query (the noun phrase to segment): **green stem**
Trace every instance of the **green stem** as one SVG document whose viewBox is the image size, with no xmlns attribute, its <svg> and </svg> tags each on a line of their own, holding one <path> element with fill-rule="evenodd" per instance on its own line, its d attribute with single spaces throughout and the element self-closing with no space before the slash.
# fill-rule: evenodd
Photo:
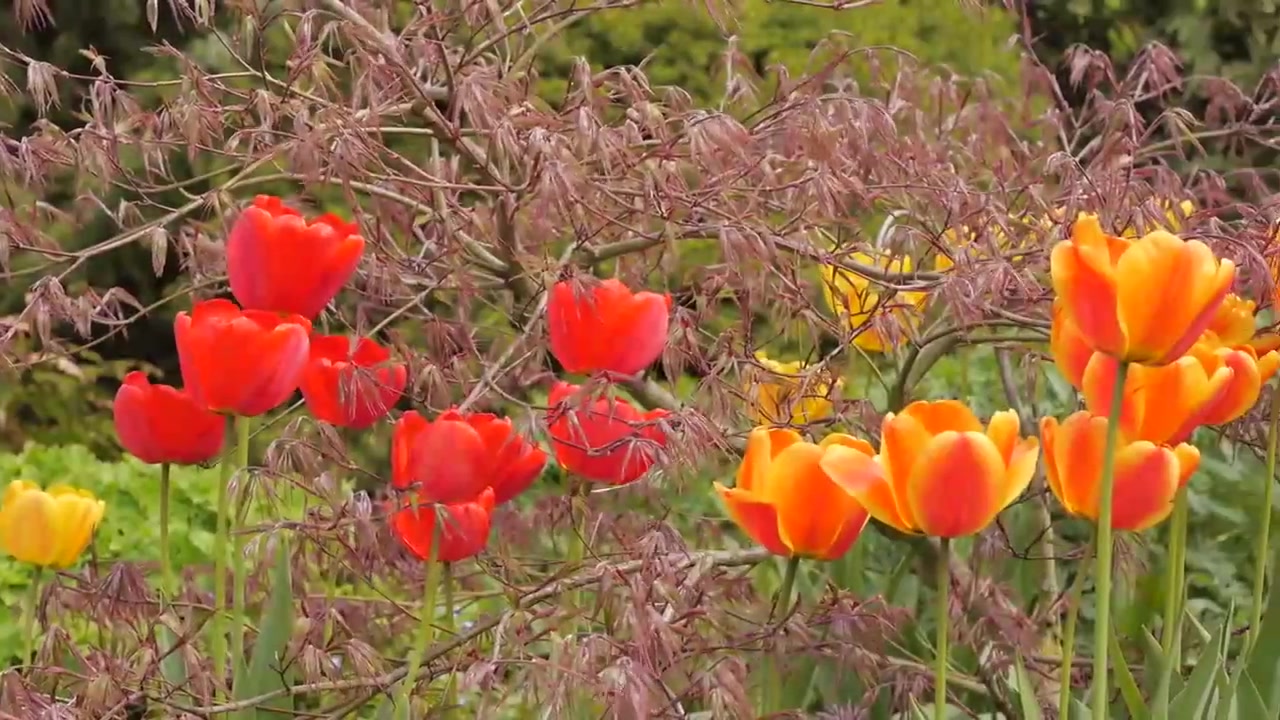
<svg viewBox="0 0 1280 720">
<path fill-rule="evenodd" d="M 425 655 L 433 641 L 437 591 L 440 585 L 441 563 L 437 558 L 437 548 L 439 544 L 442 519 L 437 516 L 433 522 L 432 539 L 426 562 L 426 575 L 424 585 L 423 603 L 419 613 L 420 619 L 418 638 L 411 651 L 408 662 L 408 671 L 400 685 L 397 703 L 398 716 L 404 720 L 411 720 L 412 716 L 410 705 L 412 694 L 411 690 L 414 686 Z"/>
<path fill-rule="evenodd" d="M 452 635 L 455 629 L 455 620 L 454 585 L 451 563 L 443 563 L 443 574 L 441 582 L 443 587 L 444 615 L 443 627 Z M 457 698 L 457 685 L 454 674 L 450 674 L 447 679 L 445 699 L 446 712 L 451 712 L 453 708 L 458 707 Z"/>
<path fill-rule="evenodd" d="M 211 656 L 215 681 L 220 684 L 225 682 L 227 665 L 227 643 L 225 617 L 226 595 L 226 569 L 230 504 L 229 489 L 232 471 L 232 459 L 229 450 L 223 454 L 219 467 L 220 471 L 217 492 L 217 517 L 214 544 L 214 609 L 209 621 L 211 636 Z"/>
<path fill-rule="evenodd" d="M 1115 458 L 1119 442 L 1120 418 L 1129 363 L 1121 361 L 1118 366 L 1108 419 L 1103 462 L 1097 524 L 1096 589 L 1096 614 L 1094 648 L 1092 713 L 1095 718 L 1107 718 L 1109 665 L 1108 658 L 1112 585 L 1113 546 L 1113 530 L 1112 525 Z"/>
<path fill-rule="evenodd" d="M 940 540 L 940 548 L 935 570 L 936 576 L 935 598 L 936 602 L 936 627 L 937 633 L 936 644 L 935 689 L 934 714 L 935 720 L 944 720 L 947 716 L 947 672 L 949 649 L 949 612 L 950 578 L 949 564 L 950 558 L 950 539 L 943 536 Z"/>
<path fill-rule="evenodd" d="M 777 608 L 781 607 L 781 613 L 778 617 L 785 618 L 790 611 L 791 601 L 798 569 L 801 560 L 801 556 L 791 556 L 788 560 L 784 573 L 782 584 L 774 604 L 774 610 L 770 615 L 776 614 Z"/>
<path fill-rule="evenodd" d="M 588 481 L 582 479 L 571 495 L 570 501 L 572 514 L 576 516 L 576 536 L 570 544 L 568 552 L 569 573 L 577 572 L 581 567 L 588 551 L 588 536 L 590 531 L 586 498 L 589 491 Z M 579 613 L 581 606 L 581 593 L 576 589 L 567 594 L 568 610 L 575 616 Z M 576 634 L 578 629 L 576 621 L 571 621 L 569 626 L 571 634 Z"/>
<path fill-rule="evenodd" d="M 1177 634 L 1174 629 L 1180 618 L 1185 572 L 1186 544 L 1187 540 L 1189 516 L 1187 488 L 1180 489 L 1176 497 L 1171 522 L 1164 614 L 1161 635 L 1162 654 L 1167 659 L 1172 659 L 1176 650 L 1174 643 Z"/>
<path fill-rule="evenodd" d="M 1277 384 L 1272 395 L 1266 459 L 1266 472 L 1264 496 L 1262 507 L 1252 594 L 1252 610 L 1249 645 L 1251 650 L 1256 641 L 1260 630 L 1263 610 L 1263 598 L 1269 555 L 1268 546 L 1274 496 L 1275 478 L 1277 459 L 1277 447 L 1280 442 L 1280 384 Z"/>
<path fill-rule="evenodd" d="M 26 612 L 26 625 L 24 633 L 24 652 L 21 661 L 23 665 L 33 666 L 35 662 L 33 656 L 37 631 L 37 619 L 41 590 L 43 571 L 42 567 L 36 566 L 28 592 Z"/>
<path fill-rule="evenodd" d="M 244 631 L 246 579 L 245 543 L 246 539 L 243 530 L 250 487 L 249 473 L 250 429 L 252 418 L 244 416 L 236 416 L 234 423 L 237 439 L 236 466 L 241 474 L 235 499 L 236 509 L 232 517 L 231 538 L 232 542 L 233 598 L 233 613 L 231 643 L 231 656 L 239 661 L 244 658 Z"/>
<path fill-rule="evenodd" d="M 1069 592 L 1068 601 L 1067 618 L 1062 639 L 1059 697 L 1059 718 L 1070 718 L 1071 682 L 1075 656 L 1076 634 L 1080 607 L 1088 574 L 1085 563 L 1081 561 Z M 1085 562 L 1095 550 L 1096 535 L 1093 543 L 1091 542 L 1084 557 Z"/>
<path fill-rule="evenodd" d="M 171 466 L 167 461 L 160 465 L 160 476 L 159 491 L 160 495 L 159 516 L 159 549 L 162 578 L 162 596 L 168 597 L 170 593 L 176 592 L 170 555 L 170 514 L 171 484 L 170 480 Z"/>
</svg>

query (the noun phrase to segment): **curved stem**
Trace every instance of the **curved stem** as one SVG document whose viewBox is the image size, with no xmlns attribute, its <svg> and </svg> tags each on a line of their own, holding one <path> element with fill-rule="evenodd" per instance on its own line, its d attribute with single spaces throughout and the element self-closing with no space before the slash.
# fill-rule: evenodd
<svg viewBox="0 0 1280 720">
<path fill-rule="evenodd" d="M 1169 549 L 1164 613 L 1161 637 L 1162 655 L 1172 663 L 1176 650 L 1174 644 L 1177 633 L 1173 630 L 1180 619 L 1185 573 L 1186 546 L 1188 530 L 1189 516 L 1187 489 L 1184 487 L 1179 490 L 1175 500 L 1170 529 L 1171 537 Z"/>
<path fill-rule="evenodd" d="M 34 666 L 33 654 L 35 647 L 35 640 L 37 633 L 37 620 L 43 575 L 43 567 L 36 566 L 28 592 L 26 611 L 27 615 L 24 633 L 24 651 L 21 661 L 23 665 Z"/>
<path fill-rule="evenodd" d="M 1070 718 L 1071 682 L 1075 656 L 1076 636 L 1080 606 L 1088 574 L 1086 563 L 1081 562 L 1069 592 L 1067 616 L 1061 647 L 1061 664 L 1059 684 L 1059 718 Z M 1089 544 L 1084 557 L 1085 562 L 1094 553 L 1096 542 L 1096 533 L 1095 540 Z"/>
<path fill-rule="evenodd" d="M 1115 457 L 1119 440 L 1120 418 L 1129 363 L 1121 361 L 1117 371 L 1109 412 L 1099 496 L 1099 508 L 1097 521 L 1096 592 L 1096 614 L 1094 648 L 1092 713 L 1095 718 L 1107 718 L 1110 629 L 1110 610 L 1113 555 L 1113 533 L 1112 522 Z"/>
<path fill-rule="evenodd" d="M 175 592 L 176 587 L 173 581 L 173 572 L 170 555 L 170 518 L 171 484 L 170 479 L 171 465 L 167 461 L 160 465 L 160 474 L 159 491 L 160 495 L 159 516 L 159 550 L 162 578 L 162 596 L 166 597 L 171 593 Z"/>
<path fill-rule="evenodd" d="M 250 446 L 250 426 L 253 418 L 237 415 L 234 422 L 237 438 L 236 468 L 242 473 L 237 488 L 231 531 L 232 543 L 233 593 L 233 612 L 231 642 L 231 656 L 239 661 L 244 658 L 244 642 L 246 575 L 244 524 L 244 515 L 248 504 L 249 486 L 248 462 Z"/>
<path fill-rule="evenodd" d="M 1277 447 L 1280 442 L 1280 384 L 1277 384 L 1272 396 L 1269 421 L 1264 498 L 1262 505 L 1252 592 L 1252 609 L 1249 646 L 1251 650 L 1256 641 L 1261 624 L 1264 588 L 1266 581 L 1270 527 L 1273 513 L 1275 478 L 1277 459 Z"/>
<path fill-rule="evenodd" d="M 411 720 L 412 716 L 410 705 L 413 687 L 427 651 L 433 641 L 437 590 L 440 585 L 441 564 L 437 557 L 442 519 L 438 517 L 433 521 L 432 538 L 426 562 L 426 572 L 423 594 L 423 603 L 419 613 L 419 633 L 408 660 L 408 671 L 400 685 L 397 701 L 397 715 L 404 720 Z"/>
<path fill-rule="evenodd" d="M 568 562 L 572 572 L 579 571 L 588 552 L 590 527 L 587 509 L 588 480 L 580 479 L 570 498 L 571 517 L 576 514 L 575 535 L 568 549 Z M 580 611 L 581 593 L 577 589 L 566 596 L 569 612 L 575 615 Z M 569 626 L 571 634 L 576 634 L 578 629 L 577 620 L 571 620 Z"/>
<path fill-rule="evenodd" d="M 949 650 L 949 611 L 950 577 L 949 567 L 950 557 L 950 538 L 940 538 L 940 550 L 936 565 L 936 580 L 935 595 L 937 619 L 934 716 L 936 720 L 945 720 L 947 713 L 947 670 Z"/>
<path fill-rule="evenodd" d="M 230 509 L 229 487 L 232 473 L 232 459 L 229 447 L 220 461 L 217 494 L 217 518 L 214 542 L 214 604 L 213 613 L 210 618 L 211 646 L 211 656 L 215 681 L 220 684 L 225 682 L 227 665 L 227 645 L 225 616 L 226 594 L 226 573 L 228 532 Z M 233 421 L 228 417 L 228 425 Z"/>
</svg>

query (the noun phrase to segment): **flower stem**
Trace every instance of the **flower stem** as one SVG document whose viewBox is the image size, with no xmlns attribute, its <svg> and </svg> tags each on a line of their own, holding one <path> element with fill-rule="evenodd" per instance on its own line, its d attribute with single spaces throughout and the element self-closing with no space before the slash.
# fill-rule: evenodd
<svg viewBox="0 0 1280 720">
<path fill-rule="evenodd" d="M 419 633 L 408 660 L 408 671 L 400 685 L 397 701 L 397 715 L 404 720 L 409 720 L 413 717 L 410 706 L 412 695 L 411 691 L 414 686 L 425 655 L 433 641 L 437 590 L 440 585 L 441 564 L 437 558 L 442 518 L 436 517 L 433 523 L 432 538 L 426 562 L 426 572 L 422 607 L 419 612 Z"/>
<path fill-rule="evenodd" d="M 1266 581 L 1270 527 L 1273 513 L 1274 489 L 1276 481 L 1277 447 L 1280 442 L 1280 384 L 1277 384 L 1272 396 L 1269 421 L 1264 498 L 1261 511 L 1262 515 L 1259 528 L 1252 597 L 1252 609 L 1249 646 L 1251 651 L 1257 639 L 1260 629 L 1263 610 L 1263 597 Z"/>
<path fill-rule="evenodd" d="M 1069 592 L 1068 601 L 1067 618 L 1063 633 L 1061 649 L 1061 664 L 1059 684 L 1059 718 L 1070 718 L 1071 681 L 1075 658 L 1076 636 L 1080 606 L 1088 574 L 1084 561 L 1078 568 Z M 1096 546 L 1096 533 L 1094 540 L 1089 544 L 1084 557 L 1085 562 L 1093 553 Z"/>
<path fill-rule="evenodd" d="M 1176 635 L 1175 628 L 1180 620 L 1185 572 L 1186 544 L 1187 540 L 1189 516 L 1187 488 L 1180 489 L 1176 497 L 1171 522 L 1165 602 L 1161 639 L 1162 653 L 1167 661 L 1172 661 L 1177 650 L 1174 646 Z"/>
<path fill-rule="evenodd" d="M 34 666 L 35 661 L 33 657 L 37 632 L 37 620 L 43 575 L 43 568 L 36 566 L 28 592 L 26 612 L 26 625 L 24 633 L 24 652 L 22 658 L 22 665 Z"/>
<path fill-rule="evenodd" d="M 226 595 L 226 572 L 228 533 L 230 506 L 229 488 L 232 472 L 232 459 L 229 447 L 221 459 L 217 495 L 217 517 L 214 544 L 214 607 L 210 621 L 211 643 L 211 657 L 215 682 L 220 684 L 225 682 L 227 665 L 227 643 L 225 617 Z M 228 424 L 232 421 L 228 417 Z"/>
<path fill-rule="evenodd" d="M 167 461 L 160 465 L 160 474 L 159 491 L 160 495 L 159 518 L 159 549 L 162 579 L 162 596 L 168 597 L 170 593 L 176 592 L 176 587 L 173 581 L 173 573 L 170 555 L 170 516 L 171 484 L 170 480 L 171 466 Z"/>
<path fill-rule="evenodd" d="M 443 572 L 441 583 L 443 591 L 444 613 L 443 627 L 452 634 L 455 629 L 455 623 L 454 584 L 451 563 L 443 563 Z M 457 677 L 451 673 L 447 679 L 445 701 L 445 711 L 450 712 L 457 707 Z"/>
<path fill-rule="evenodd" d="M 947 672 L 949 649 L 949 613 L 950 579 L 949 565 L 950 557 L 950 539 L 943 536 L 940 540 L 940 551 L 937 559 L 935 596 L 937 619 L 934 716 L 935 720 L 944 720 L 947 716 Z"/>
<path fill-rule="evenodd" d="M 588 482 L 582 478 L 570 497 L 571 516 L 576 516 L 577 522 L 575 536 L 568 549 L 569 572 L 578 572 L 588 552 L 590 528 L 587 507 Z M 576 589 L 567 594 L 568 609 L 574 617 L 578 614 L 582 600 L 581 593 Z M 577 621 L 571 621 L 569 627 L 571 634 L 576 634 L 578 629 Z"/>
<path fill-rule="evenodd" d="M 1123 361 L 1119 363 L 1112 395 L 1105 441 L 1097 524 L 1096 584 L 1096 614 L 1094 647 L 1092 715 L 1096 718 L 1107 717 L 1110 629 L 1110 617 L 1112 588 L 1113 540 L 1112 520 L 1115 459 L 1120 435 L 1120 418 L 1129 363 Z"/>
<path fill-rule="evenodd" d="M 791 601 L 798 569 L 801 560 L 801 556 L 793 555 L 788 560 L 780 589 L 774 603 L 774 610 L 771 615 L 776 614 L 779 607 L 781 608 L 781 613 L 778 617 L 785 618 L 790 611 Z"/>
<path fill-rule="evenodd" d="M 240 481 L 237 486 L 235 509 L 232 519 L 231 537 L 232 542 L 233 596 L 233 614 L 231 644 L 232 657 L 239 660 L 244 658 L 245 595 L 246 587 L 245 537 L 243 532 L 244 516 L 248 503 L 249 485 L 248 463 L 250 446 L 250 426 L 253 418 L 236 415 L 234 423 L 237 438 L 236 467 L 241 473 Z"/>
</svg>

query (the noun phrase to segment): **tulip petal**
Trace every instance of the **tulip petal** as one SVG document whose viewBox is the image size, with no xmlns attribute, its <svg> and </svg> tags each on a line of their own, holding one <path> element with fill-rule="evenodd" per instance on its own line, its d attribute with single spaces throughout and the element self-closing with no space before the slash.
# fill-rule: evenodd
<svg viewBox="0 0 1280 720">
<path fill-rule="evenodd" d="M 917 529 L 901 515 L 884 466 L 880 460 L 854 448 L 842 446 L 827 447 L 819 464 L 834 483 L 850 495 L 875 519 L 904 533 L 916 533 Z"/>
<path fill-rule="evenodd" d="M 1178 459 L 1172 450 L 1143 441 L 1124 445 L 1116 454 L 1112 508 L 1112 527 L 1117 530 L 1141 531 L 1154 526 L 1169 516 L 1179 484 L 1180 470 Z M 1098 517 L 1095 497 L 1093 517 Z"/>
<path fill-rule="evenodd" d="M 791 550 L 780 537 L 777 511 L 769 502 L 750 492 L 737 488 L 728 488 L 719 483 L 714 483 L 715 490 L 720 497 L 730 518 L 754 541 L 773 554 L 788 557 L 792 554 Z"/>
<path fill-rule="evenodd" d="M 804 442 L 791 445 L 776 456 L 769 468 L 766 480 L 766 496 L 777 512 L 779 536 L 795 555 L 826 559 L 833 543 L 843 532 L 844 526 L 851 522 L 865 523 L 865 512 L 853 498 L 836 485 L 820 466 L 825 451 L 817 445 Z"/>
<path fill-rule="evenodd" d="M 1136 242 L 1120 258 L 1116 268 L 1117 311 L 1129 342 L 1125 359 L 1155 365 L 1166 364 L 1186 353 L 1210 324 L 1229 291 L 1235 275 L 1235 264 L 1229 260 L 1218 261 L 1208 246 L 1197 240 L 1185 241 L 1165 231 L 1155 231 Z"/>
<path fill-rule="evenodd" d="M 55 502 L 52 496 L 22 481 L 9 484 L 3 504 L 0 508 L 0 546 L 16 559 L 41 566 L 46 566 L 52 563 L 57 554 L 55 514 Z"/>
<path fill-rule="evenodd" d="M 906 498 L 909 480 L 921 455 L 934 436 L 915 415 L 904 412 L 899 415 L 888 414 L 882 424 L 881 450 L 880 455 L 897 509 L 896 514 L 908 527 L 919 528 L 920 524 Z"/>
<path fill-rule="evenodd" d="M 1127 345 L 1125 333 L 1118 319 L 1116 308 L 1116 279 L 1111 257 L 1113 241 L 1104 234 L 1096 215 L 1083 215 L 1073 224 L 1071 239 L 1057 244 L 1051 252 L 1051 276 L 1055 294 L 1062 299 L 1066 314 L 1080 334 L 1093 349 L 1117 356 L 1122 355 Z"/>
<path fill-rule="evenodd" d="M 736 478 L 736 488 L 764 494 L 766 486 L 766 475 L 773 458 L 792 445 L 804 439 L 797 433 L 791 429 L 759 427 L 749 433 L 747 446 L 743 460 L 739 467 Z"/>
<path fill-rule="evenodd" d="M 1003 508 L 1000 503 L 1004 496 L 1006 467 L 995 445 L 983 433 L 946 431 L 936 436 L 926 445 L 914 466 L 906 488 L 905 501 L 922 533 L 936 537 L 958 537 L 973 534 L 985 528 Z"/>
</svg>

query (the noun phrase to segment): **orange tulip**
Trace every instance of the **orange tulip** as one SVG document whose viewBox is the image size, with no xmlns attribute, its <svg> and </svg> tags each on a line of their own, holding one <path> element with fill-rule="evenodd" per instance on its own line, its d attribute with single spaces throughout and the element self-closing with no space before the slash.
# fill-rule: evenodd
<svg viewBox="0 0 1280 720">
<path fill-rule="evenodd" d="M 1185 443 L 1172 447 L 1143 440 L 1131 441 L 1122 435 L 1115 455 L 1112 503 L 1112 529 L 1140 531 L 1158 524 L 1170 514 L 1176 494 L 1198 467 L 1200 458 L 1198 449 Z M 1060 424 L 1054 417 L 1041 419 L 1041 437 L 1044 442 L 1046 473 L 1051 490 L 1069 513 L 1097 521 L 1108 421 L 1107 417 L 1080 410 Z"/>
<path fill-rule="evenodd" d="M 652 364 L 661 354 L 666 344 L 672 300 L 670 296 L 647 292 L 634 293 L 617 279 L 607 279 L 586 288 L 576 288 L 572 282 L 560 281 L 552 287 L 547 306 L 550 351 L 568 373 L 608 372 L 624 376 L 634 376 Z"/>
<path fill-rule="evenodd" d="M 1245 299 L 1233 293 L 1229 293 L 1208 327 L 1207 332 L 1212 333 L 1221 344 L 1233 348 L 1251 347 L 1259 356 L 1280 348 L 1280 335 L 1270 333 L 1261 336 L 1257 335 L 1255 311 L 1256 305 L 1255 301 Z"/>
<path fill-rule="evenodd" d="M 759 427 L 751 432 L 744 458 L 737 474 L 736 487 L 728 488 L 717 482 L 714 486 L 734 522 L 755 541 L 776 555 L 832 560 L 844 555 L 856 540 L 868 520 L 868 513 L 859 503 L 836 485 L 820 466 L 820 461 L 831 448 L 839 447 L 871 460 L 873 448 L 865 441 L 842 434 L 830 434 L 819 444 L 807 443 L 793 430 Z"/>
<path fill-rule="evenodd" d="M 948 538 L 971 535 L 987 527 L 1001 511 L 1023 492 L 1033 477 L 1038 455 L 1038 440 L 1019 437 L 1019 418 L 1013 410 L 995 413 L 985 430 L 971 410 L 958 400 L 912 402 L 900 414 L 889 414 L 882 423 L 882 441 L 879 455 L 874 458 L 852 449 L 832 446 L 820 461 L 823 469 L 878 520 L 901 531 Z"/>
<path fill-rule="evenodd" d="M 356 227 L 331 214 L 326 214 L 308 223 L 299 212 L 284 205 L 280 198 L 272 196 L 256 196 L 252 205 L 243 211 L 230 231 L 226 245 L 226 258 L 229 286 L 237 301 L 247 309 L 299 315 L 310 320 L 320 313 L 352 276 L 363 253 L 365 242 Z"/>
<path fill-rule="evenodd" d="M 1050 349 L 1055 365 L 1072 386 L 1080 388 L 1086 367 L 1094 354 L 1094 350 L 1066 314 L 1064 306 L 1060 298 L 1055 298 L 1053 303 L 1050 342 Z"/>
<path fill-rule="evenodd" d="M 1207 246 L 1198 240 L 1187 241 L 1159 229 L 1134 242 L 1104 233 L 1095 215 L 1082 214 L 1072 227 L 1072 237 L 1055 245 L 1051 257 L 1051 273 L 1055 292 L 1062 301 L 1064 312 L 1092 348 L 1123 361 L 1162 366 L 1185 354 L 1209 325 L 1227 294 L 1235 276 L 1235 264 L 1229 260 L 1217 260 Z"/>
</svg>

